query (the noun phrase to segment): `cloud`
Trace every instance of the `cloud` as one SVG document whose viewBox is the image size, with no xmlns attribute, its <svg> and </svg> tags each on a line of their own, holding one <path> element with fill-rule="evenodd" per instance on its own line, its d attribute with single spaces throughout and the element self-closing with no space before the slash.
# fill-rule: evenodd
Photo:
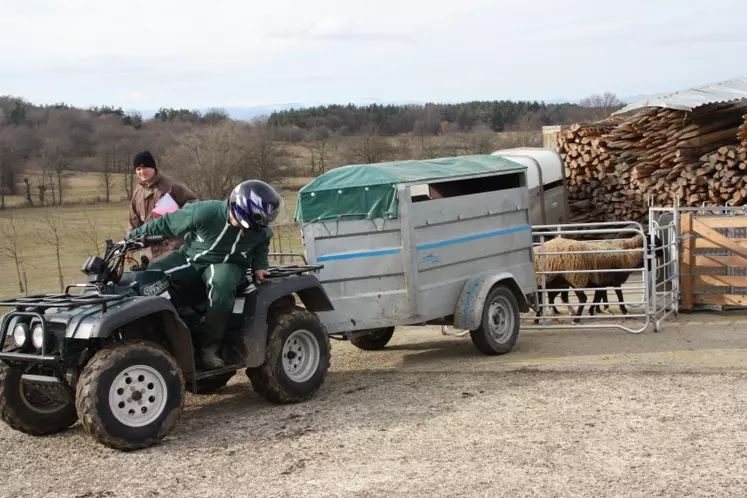
<svg viewBox="0 0 747 498">
<path fill-rule="evenodd" d="M 346 102 L 375 97 L 385 101 L 457 101 L 473 99 L 549 99 L 562 95 L 577 99 L 593 92 L 612 91 L 621 95 L 654 93 L 736 76 L 746 41 L 740 19 L 747 18 L 747 2 L 732 0 L 709 1 L 708 18 L 719 18 L 719 23 L 703 23 L 703 6 L 664 0 L 628 0 L 623 6 L 595 0 L 534 0 L 530 2 L 483 0 L 436 2 L 421 0 L 318 0 L 312 3 L 287 0 L 249 4 L 240 0 L 217 0 L 189 5 L 173 0 L 129 0 L 123 3 L 86 0 L 6 0 L 0 22 L 0 92 L 21 95 L 35 102 L 65 101 L 77 105 L 105 104 L 137 108 L 229 106 L 240 102 Z"/>
</svg>

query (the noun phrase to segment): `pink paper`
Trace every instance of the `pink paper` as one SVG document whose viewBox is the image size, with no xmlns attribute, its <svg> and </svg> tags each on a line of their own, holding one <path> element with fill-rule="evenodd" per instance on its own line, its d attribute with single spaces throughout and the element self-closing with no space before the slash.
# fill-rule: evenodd
<svg viewBox="0 0 747 498">
<path fill-rule="evenodd" d="M 179 206 L 169 194 L 166 194 L 159 200 L 153 210 L 154 215 L 157 218 L 167 213 L 173 212 L 179 209 Z"/>
</svg>

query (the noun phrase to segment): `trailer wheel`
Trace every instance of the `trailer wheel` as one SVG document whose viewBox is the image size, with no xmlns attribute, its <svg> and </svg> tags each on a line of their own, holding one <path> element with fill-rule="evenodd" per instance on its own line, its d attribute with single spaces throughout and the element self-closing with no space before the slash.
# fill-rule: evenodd
<svg viewBox="0 0 747 498">
<path fill-rule="evenodd" d="M 483 308 L 481 323 L 477 329 L 470 331 L 471 339 L 478 350 L 485 354 L 498 355 L 510 352 L 514 346 L 519 333 L 520 323 L 520 314 L 517 300 L 512 291 L 504 285 L 498 285 L 489 292 Z"/>
<path fill-rule="evenodd" d="M 391 339 L 394 333 L 395 327 L 384 327 L 386 328 L 375 329 L 366 334 L 350 340 L 353 345 L 360 349 L 370 351 L 383 349 Z"/>
</svg>

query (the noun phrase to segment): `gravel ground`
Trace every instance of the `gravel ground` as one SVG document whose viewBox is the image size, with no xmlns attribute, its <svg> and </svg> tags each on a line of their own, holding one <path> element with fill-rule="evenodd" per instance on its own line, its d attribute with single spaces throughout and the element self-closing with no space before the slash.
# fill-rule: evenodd
<svg viewBox="0 0 747 498">
<path fill-rule="evenodd" d="M 312 401 L 292 406 L 272 406 L 254 394 L 242 373 L 222 392 L 212 396 L 189 396 L 178 427 L 161 445 L 134 453 L 121 453 L 99 446 L 76 425 L 62 435 L 31 439 L 0 424 L 0 495 L 11 497 L 162 497 L 305 496 L 373 497 L 538 496 L 547 497 L 590 496 L 747 496 L 747 435 L 744 416 L 747 399 L 747 312 L 682 314 L 658 333 L 631 334 L 617 330 L 522 331 L 514 353 L 499 357 L 481 356 L 467 338 L 442 337 L 438 329 L 400 329 L 386 351 L 362 352 L 346 343 L 333 342 L 333 366 L 323 390 Z"/>
</svg>

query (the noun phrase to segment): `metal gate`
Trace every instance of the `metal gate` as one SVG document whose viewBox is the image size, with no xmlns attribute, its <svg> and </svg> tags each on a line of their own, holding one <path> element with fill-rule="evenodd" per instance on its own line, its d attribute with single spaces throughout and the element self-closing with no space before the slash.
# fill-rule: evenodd
<svg viewBox="0 0 747 498">
<path fill-rule="evenodd" d="M 538 284 L 538 290 L 535 300 L 536 313 L 522 317 L 522 329 L 614 328 L 640 334 L 652 324 L 657 332 L 665 318 L 676 312 L 679 297 L 678 274 L 677 228 L 675 216 L 657 217 L 652 211 L 648 231 L 638 222 L 612 222 L 533 226 Z M 557 237 L 575 239 L 584 244 L 583 248 L 565 248 L 563 242 L 551 250 L 544 248 L 548 241 Z M 604 258 L 609 262 L 602 272 L 590 262 L 592 258 Z M 570 288 L 568 274 L 577 274 L 569 278 L 577 282 L 587 281 L 586 286 Z M 608 306 L 608 310 L 596 309 L 590 314 L 595 305 Z M 570 258 L 585 262 L 576 264 L 568 263 Z M 560 307 L 571 309 L 567 314 L 559 312 Z M 556 302 L 558 296 L 569 302 Z M 631 243 L 637 235 L 636 244 Z"/>
</svg>

